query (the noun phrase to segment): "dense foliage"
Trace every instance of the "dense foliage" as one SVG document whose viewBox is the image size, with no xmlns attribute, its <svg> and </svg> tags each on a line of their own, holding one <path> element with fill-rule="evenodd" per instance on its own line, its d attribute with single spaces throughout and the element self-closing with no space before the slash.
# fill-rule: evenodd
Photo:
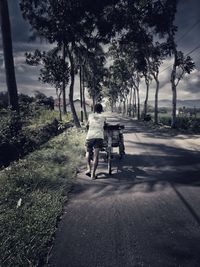
<svg viewBox="0 0 200 267">
<path fill-rule="evenodd" d="M 184 131 L 185 133 L 198 134 L 200 133 L 200 118 L 191 117 L 179 116 L 176 119 L 177 130 L 178 128 L 180 132 L 181 131 Z M 171 118 L 170 116 L 166 116 L 164 117 L 160 117 L 160 123 L 167 126 L 171 126 Z"/>
<path fill-rule="evenodd" d="M 58 116 L 57 112 L 51 110 L 53 106 L 52 99 L 45 97 L 42 93 L 37 93 L 35 98 L 21 95 L 19 99 L 20 109 L 20 114 L 7 108 L 8 109 L 0 109 L 0 166 L 6 166 L 12 161 L 20 158 L 37 148 L 42 144 L 48 141 L 52 137 L 56 135 L 65 129 L 71 126 L 69 122 L 69 117 L 65 116 L 65 120 L 61 124 L 58 120 Z"/>
</svg>

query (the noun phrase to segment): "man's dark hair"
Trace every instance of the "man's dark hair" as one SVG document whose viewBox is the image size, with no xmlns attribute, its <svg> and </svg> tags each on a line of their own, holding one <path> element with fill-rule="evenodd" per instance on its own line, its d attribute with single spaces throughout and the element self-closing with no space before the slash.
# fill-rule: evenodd
<svg viewBox="0 0 200 267">
<path fill-rule="evenodd" d="M 95 104 L 94 108 L 94 112 L 99 113 L 101 113 L 103 110 L 103 108 L 101 104 L 99 103 L 97 104 Z"/>
</svg>

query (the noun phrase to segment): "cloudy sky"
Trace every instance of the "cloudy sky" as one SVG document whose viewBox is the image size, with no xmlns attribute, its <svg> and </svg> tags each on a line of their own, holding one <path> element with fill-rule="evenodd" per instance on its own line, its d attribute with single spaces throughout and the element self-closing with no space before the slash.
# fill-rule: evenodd
<svg viewBox="0 0 200 267">
<path fill-rule="evenodd" d="M 200 99 L 200 0 L 179 0 L 178 9 L 176 16 L 176 25 L 178 26 L 178 30 L 176 38 L 178 46 L 178 49 L 191 56 L 195 62 L 196 66 L 196 70 L 191 74 L 185 77 L 183 81 L 180 82 L 178 89 L 178 99 Z M 24 21 L 21 15 L 19 7 L 18 0 L 8 0 L 9 5 L 12 31 L 14 60 L 15 60 L 16 77 L 18 86 L 18 91 L 26 94 L 33 95 L 36 90 L 43 91 L 46 95 L 55 97 L 55 89 L 38 81 L 39 72 L 37 67 L 28 66 L 25 62 L 24 52 L 29 51 L 33 51 L 38 48 L 41 50 L 49 50 L 49 45 L 45 43 L 29 41 L 30 34 L 30 27 L 28 23 Z M 161 86 L 160 95 L 160 99 L 171 99 L 171 92 L 169 80 L 170 80 L 170 72 L 173 61 L 167 60 L 162 65 L 160 68 L 160 80 Z M 6 91 L 4 65 L 2 47 L 1 32 L 0 35 L 0 91 Z M 155 86 L 152 82 L 150 94 L 150 99 L 154 99 L 154 90 Z M 75 97 L 78 97 L 78 79 L 76 79 L 75 89 Z M 143 101 L 145 90 L 141 87 L 141 98 Z"/>
</svg>

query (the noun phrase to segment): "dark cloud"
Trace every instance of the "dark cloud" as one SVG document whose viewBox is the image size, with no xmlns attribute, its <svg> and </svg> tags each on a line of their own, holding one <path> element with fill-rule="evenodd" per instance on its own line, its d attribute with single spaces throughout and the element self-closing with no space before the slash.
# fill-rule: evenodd
<svg viewBox="0 0 200 267">
<path fill-rule="evenodd" d="M 176 16 L 176 20 L 175 22 L 178 27 L 178 30 L 176 39 L 178 44 L 178 48 L 184 52 L 187 53 L 191 51 L 200 44 L 200 38 L 199 34 L 200 30 L 200 1 L 198 0 L 179 0 L 177 13 Z M 196 53 L 196 52 L 195 51 L 190 55 L 195 57 Z"/>
<path fill-rule="evenodd" d="M 191 94 L 194 95 L 195 95 L 200 92 L 200 88 L 198 83 L 195 84 L 191 86 L 190 84 L 189 88 L 188 86 L 185 91 L 186 91 Z"/>
<path fill-rule="evenodd" d="M 184 79 L 184 83 L 185 91 L 190 92 L 192 94 L 199 94 L 200 97 L 200 71 L 195 70 L 194 72 L 189 75 L 186 75 Z"/>
<path fill-rule="evenodd" d="M 38 68 L 31 67 L 26 65 L 24 54 L 27 51 L 33 51 L 37 48 L 41 50 L 48 50 L 51 46 L 38 40 L 34 42 L 30 42 L 31 28 L 28 22 L 23 19 L 19 5 L 19 0 L 8 0 L 10 13 L 12 31 L 13 47 L 16 71 L 16 76 L 19 92 L 30 94 L 33 94 L 35 90 L 40 90 L 48 95 L 52 95 L 55 96 L 55 89 L 38 81 L 39 72 Z M 179 0 L 178 9 L 176 16 L 176 24 L 178 27 L 178 31 L 176 37 L 178 44 L 178 49 L 182 50 L 185 54 L 191 51 L 200 44 L 200 0 Z M 195 97 L 200 98 L 200 89 L 199 91 L 200 78 L 199 71 L 197 71 L 184 79 L 180 84 L 180 91 L 190 92 Z M 160 74 L 160 87 L 164 97 L 165 91 L 170 93 L 170 68 Z M 0 90 L 6 90 L 3 58 L 1 36 L 0 32 Z M 196 49 L 191 55 L 196 63 L 197 69 L 200 70 L 200 49 Z M 162 70 L 172 63 L 171 61 L 161 67 Z"/>
<path fill-rule="evenodd" d="M 16 78 L 19 92 L 28 94 L 33 95 L 35 90 L 40 90 L 49 95 L 55 95 L 55 89 L 50 86 L 43 84 L 38 80 L 39 74 L 39 68 L 37 67 L 28 66 L 25 62 L 25 52 L 32 52 L 36 49 L 45 50 L 49 50 L 52 46 L 46 43 L 39 40 L 34 41 L 30 41 L 31 32 L 31 28 L 28 22 L 23 19 L 19 5 L 19 0 L 8 0 L 10 17 L 12 38 L 13 44 L 13 53 L 14 57 L 15 65 Z M 1 36 L 1 31 L 0 33 L 0 72 L 1 70 L 0 79 L 0 91 L 6 91 L 5 75 L 4 68 L 2 47 Z"/>
<path fill-rule="evenodd" d="M 8 0 L 10 14 L 10 18 L 12 29 L 12 34 L 13 42 L 26 42 L 28 41 L 31 34 L 30 30 L 31 28 L 28 22 L 27 22 L 23 19 L 19 5 L 19 1 L 17 0 Z"/>
</svg>

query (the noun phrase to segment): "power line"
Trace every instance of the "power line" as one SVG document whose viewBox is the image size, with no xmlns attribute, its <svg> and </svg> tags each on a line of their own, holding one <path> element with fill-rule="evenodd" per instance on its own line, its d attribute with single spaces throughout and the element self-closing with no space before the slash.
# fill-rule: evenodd
<svg viewBox="0 0 200 267">
<path fill-rule="evenodd" d="M 186 56 L 190 55 L 191 54 L 195 51 L 200 48 L 200 43 L 198 46 L 186 54 Z"/>
<path fill-rule="evenodd" d="M 192 31 L 193 28 L 200 23 L 200 19 L 198 19 L 184 34 L 176 41 L 178 42 L 184 38 L 188 33 Z M 186 56 L 192 53 L 199 48 L 199 46 L 197 47 L 193 50 L 186 54 Z M 173 65 L 171 65 L 167 67 L 160 72 L 161 74 L 163 72 L 172 66 Z"/>
<path fill-rule="evenodd" d="M 200 23 L 200 19 L 198 19 L 185 33 L 176 41 L 178 42 L 184 38 L 187 34 L 191 32 L 194 27 Z"/>
<path fill-rule="evenodd" d="M 195 51 L 200 48 L 200 43 L 199 45 L 186 54 L 185 56 L 187 56 L 191 54 Z M 163 72 L 172 66 L 174 65 L 172 64 L 170 65 L 164 69 L 159 72 L 161 73 Z"/>
<path fill-rule="evenodd" d="M 159 72 L 161 73 L 163 72 L 172 66 L 174 65 L 172 64 L 170 65 L 164 69 Z"/>
</svg>

